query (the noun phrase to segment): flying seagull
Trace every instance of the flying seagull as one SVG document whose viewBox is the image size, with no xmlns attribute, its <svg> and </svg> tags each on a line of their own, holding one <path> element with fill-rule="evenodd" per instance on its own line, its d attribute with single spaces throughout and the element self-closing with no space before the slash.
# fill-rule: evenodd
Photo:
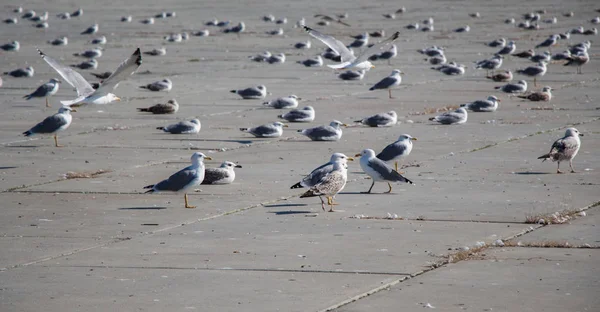
<svg viewBox="0 0 600 312">
<path fill-rule="evenodd" d="M 122 62 L 112 74 L 112 75 L 105 80 L 98 89 L 94 90 L 90 83 L 83 78 L 79 73 L 71 68 L 61 64 L 38 49 L 40 55 L 53 69 L 57 71 L 64 80 L 76 89 L 77 93 L 77 98 L 67 101 L 60 101 L 64 106 L 80 106 L 86 104 L 107 104 L 116 101 L 120 101 L 119 97 L 112 93 L 118 86 L 119 82 L 127 78 L 131 75 L 138 69 L 142 62 L 140 49 L 138 48 L 131 56 Z"/>
<path fill-rule="evenodd" d="M 364 50 L 360 55 L 356 56 L 340 41 L 331 36 L 323 34 L 307 26 L 303 26 L 304 30 L 309 33 L 309 35 L 321 41 L 341 56 L 341 63 L 334 65 L 327 65 L 328 67 L 336 69 L 352 69 L 352 68 L 369 70 L 374 67 L 370 61 L 368 61 L 368 57 L 385 46 L 393 42 L 399 38 L 399 32 L 394 33 L 391 37 L 376 44 L 369 48 Z"/>
</svg>

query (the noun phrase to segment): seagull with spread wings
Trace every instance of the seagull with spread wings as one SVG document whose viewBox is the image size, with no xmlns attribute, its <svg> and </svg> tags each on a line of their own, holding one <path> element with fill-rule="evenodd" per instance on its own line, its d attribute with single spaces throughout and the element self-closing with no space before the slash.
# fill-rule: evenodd
<svg viewBox="0 0 600 312">
<path fill-rule="evenodd" d="M 119 83 L 130 76 L 138 69 L 142 62 L 140 49 L 138 48 L 131 56 L 121 63 L 118 67 L 107 79 L 103 81 L 99 88 L 95 90 L 78 72 L 67 66 L 61 64 L 38 49 L 40 55 L 53 69 L 57 71 L 64 80 L 76 89 L 77 93 L 77 98 L 70 100 L 60 102 L 66 106 L 80 106 L 86 104 L 107 104 L 121 99 L 111 92 L 116 89 Z"/>
<path fill-rule="evenodd" d="M 374 67 L 370 61 L 368 61 L 368 57 L 377 51 L 390 44 L 399 38 L 399 32 L 394 33 L 391 37 L 376 44 L 369 48 L 364 50 L 360 55 L 356 56 L 340 41 L 331 36 L 323 34 L 307 26 L 303 26 L 304 30 L 309 33 L 309 35 L 321 41 L 341 56 L 341 63 L 334 65 L 327 65 L 328 67 L 336 69 L 351 69 L 355 68 L 359 70 L 361 69 L 368 70 Z"/>
</svg>

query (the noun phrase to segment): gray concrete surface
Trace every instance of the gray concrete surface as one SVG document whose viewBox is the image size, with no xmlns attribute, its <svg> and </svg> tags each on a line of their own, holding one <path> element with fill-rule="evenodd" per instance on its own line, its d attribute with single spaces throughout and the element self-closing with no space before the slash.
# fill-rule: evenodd
<svg viewBox="0 0 600 312">
<path fill-rule="evenodd" d="M 443 311 L 597 311 L 600 274 L 597 270 L 599 157 L 600 139 L 600 69 L 594 42 L 590 51 L 592 59 L 579 76 L 574 68 L 551 63 L 537 90 L 546 84 L 555 89 L 551 103 L 531 103 L 496 92 L 484 72 L 473 69 L 472 62 L 488 58 L 497 50 L 483 44 L 499 37 L 517 41 L 518 51 L 530 49 L 551 34 L 578 27 L 592 28 L 594 1 L 563 2 L 554 0 L 528 2 L 430 1 L 391 2 L 251 1 L 248 5 L 219 1 L 168 1 L 158 4 L 75 2 L 23 1 L 2 3 L 1 16 L 7 19 L 16 5 L 50 14 L 50 28 L 40 31 L 24 20 L 0 27 L 0 43 L 20 40 L 20 52 L 0 52 L 2 72 L 32 64 L 37 74 L 28 80 L 4 77 L 0 95 L 0 300 L 0 311 L 190 311 L 421 311 L 429 305 Z M 75 93 L 64 84 L 52 101 L 53 108 L 45 108 L 43 100 L 26 101 L 21 97 L 57 74 L 37 54 L 36 47 L 68 64 L 82 61 L 71 54 L 91 47 L 89 37 L 77 34 L 96 21 L 108 41 L 97 72 L 112 70 L 137 47 L 146 50 L 166 45 L 167 57 L 145 57 L 140 72 L 121 84 L 115 93 L 125 100 L 120 103 L 79 109 L 70 128 L 58 136 L 63 148 L 56 148 L 48 137 L 23 138 L 20 134 L 58 109 L 59 100 L 72 99 Z M 416 185 L 394 185 L 393 194 L 382 194 L 386 184 L 377 183 L 374 195 L 360 194 L 371 185 L 356 161 L 350 164 L 348 185 L 337 197 L 336 213 L 322 213 L 318 198 L 300 199 L 301 191 L 288 188 L 337 151 L 352 156 L 365 148 L 380 150 L 404 132 L 418 138 L 403 170 Z M 318 28 L 345 41 L 365 30 L 401 30 L 398 56 L 391 65 L 379 61 L 361 82 L 343 82 L 328 68 L 305 68 L 295 62 L 322 52 L 324 45 L 314 40 L 312 49 L 299 51 L 290 46 L 309 37 L 292 25 L 303 16 L 309 25 L 317 24 L 313 15 L 348 12 L 350 28 L 339 25 Z M 217 166 L 226 159 L 242 164 L 233 185 L 200 187 L 189 196 L 198 209 L 183 209 L 183 194 L 142 194 L 144 186 L 160 181 L 187 164 L 193 151 L 200 151 L 214 158 L 205 165 Z M 280 139 L 257 139 L 237 129 L 276 120 L 283 111 L 263 108 L 260 100 L 242 100 L 228 90 L 266 84 L 270 98 L 294 94 L 304 98 L 299 106 L 312 105 L 317 111 L 315 122 L 289 125 Z M 295 131 L 336 120 L 346 123 L 392 109 L 398 112 L 400 124 L 389 128 L 347 127 L 339 143 L 310 142 Z M 428 110 L 485 98 L 493 93 L 503 100 L 496 113 L 470 113 L 468 123 L 454 127 L 430 124 Z M 581 150 L 574 163 L 578 173 L 555 175 L 556 164 L 536 160 L 572 125 L 584 133 Z M 213 18 L 245 22 L 249 32 L 240 36 L 223 34 L 211 27 L 211 37 L 192 37 L 186 43 L 166 43 L 162 38 L 170 33 L 205 29 L 204 22 Z M 446 47 L 446 57 L 468 66 L 466 75 L 452 78 L 433 71 L 415 50 L 436 44 Z M 552 240 L 590 248 L 491 247 L 461 262 L 439 266 L 466 246 L 512 238 L 527 247 Z M 543 19 L 558 16 L 558 25 L 542 24 L 539 31 L 525 31 L 503 23 L 503 19 L 543 8 L 548 10 Z M 528 216 L 586 209 L 587 215 L 563 224 L 544 226 L 523 223 Z M 198 135 L 172 136 L 154 128 L 192 117 L 201 119 L 202 129 Z M 368 92 L 368 88 L 396 68 L 407 73 L 391 101 L 385 92 Z M 176 97 L 181 107 L 176 115 L 158 116 L 137 113 L 135 107 L 144 107 Z M 254 64 L 246 58 L 265 50 L 287 53 L 285 65 Z M 170 93 L 150 93 L 136 87 L 168 76 L 175 84 Z M 271 38 L 264 32 L 280 27 L 261 20 L 268 13 L 289 19 L 283 37 Z M 434 33 L 404 30 L 404 25 L 434 16 Z M 177 11 L 177 18 L 156 21 L 156 25 L 144 26 L 138 20 L 165 11 Z M 574 35 L 551 50 L 555 52 L 596 36 Z M 64 179 L 67 172 L 90 172 L 108 170 L 92 179 Z M 530 65 L 530 61 L 507 57 L 502 68 L 513 70 Z M 55 15 L 82 7 L 85 15 L 65 21 L 56 19 Z M 44 42 L 67 34 L 70 45 L 55 48 Z M 409 11 L 393 21 L 380 16 L 402 7 Z M 470 33 L 457 34 L 450 31 L 469 23 Z M 121 15 L 134 15 L 132 24 L 119 23 Z M 469 18 L 468 13 L 479 11 L 482 19 Z M 572 10 L 575 17 L 562 16 Z"/>
</svg>

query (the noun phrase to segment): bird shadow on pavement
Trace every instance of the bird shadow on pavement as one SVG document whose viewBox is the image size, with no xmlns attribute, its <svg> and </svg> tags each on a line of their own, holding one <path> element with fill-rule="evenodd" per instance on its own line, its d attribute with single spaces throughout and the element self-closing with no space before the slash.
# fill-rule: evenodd
<svg viewBox="0 0 600 312">
<path fill-rule="evenodd" d="M 274 204 L 272 205 L 265 205 L 262 207 L 269 208 L 274 208 L 291 207 L 300 207 L 307 206 L 307 204 Z"/>
<path fill-rule="evenodd" d="M 290 210 L 286 211 L 278 211 L 268 212 L 277 215 L 285 215 L 302 214 L 307 214 L 314 213 L 311 211 L 307 211 L 293 210 Z"/>
<path fill-rule="evenodd" d="M 527 171 L 523 172 L 516 172 L 513 174 L 524 175 L 543 175 L 550 174 L 550 172 L 538 172 Z"/>
<path fill-rule="evenodd" d="M 122 208 L 118 208 L 118 210 L 160 210 L 167 209 L 167 207 L 126 207 Z"/>
</svg>

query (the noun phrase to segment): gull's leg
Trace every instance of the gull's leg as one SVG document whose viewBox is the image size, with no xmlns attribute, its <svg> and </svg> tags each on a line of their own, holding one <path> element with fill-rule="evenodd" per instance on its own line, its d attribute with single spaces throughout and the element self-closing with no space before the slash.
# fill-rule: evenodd
<svg viewBox="0 0 600 312">
<path fill-rule="evenodd" d="M 330 197 L 327 197 L 327 204 L 330 205 L 331 205 L 332 202 Z"/>
<path fill-rule="evenodd" d="M 375 183 L 375 182 L 374 178 L 371 186 L 367 192 L 363 192 L 361 193 L 365 193 L 367 194 L 371 193 L 371 191 Z"/>
<path fill-rule="evenodd" d="M 46 97 L 46 107 L 51 107 L 49 103 L 48 97 Z"/>
<path fill-rule="evenodd" d="M 330 198 L 329 205 L 332 206 L 338 205 L 339 204 L 335 203 L 334 198 L 334 196 L 330 196 L 332 197 L 328 197 Z"/>
<path fill-rule="evenodd" d="M 334 212 L 333 207 L 334 204 L 332 204 L 334 203 L 330 204 L 330 208 L 328 212 Z M 329 197 L 329 198 L 333 199 L 330 197 Z M 334 201 L 332 200 L 331 200 L 332 202 Z"/>
<path fill-rule="evenodd" d="M 388 182 L 387 181 L 389 188 L 390 189 L 386 192 L 384 193 L 391 193 L 392 189 L 392 187 L 390 183 Z"/>
<path fill-rule="evenodd" d="M 320 201 L 321 199 L 322 206 L 322 210 L 325 211 L 325 207 L 324 202 L 321 196 L 319 196 Z M 328 199 L 328 204 L 329 202 L 329 197 Z"/>
<path fill-rule="evenodd" d="M 575 173 L 575 171 L 572 164 L 572 160 L 570 160 L 569 163 L 570 163 L 571 173 Z"/>
<path fill-rule="evenodd" d="M 185 204 L 185 208 L 187 208 L 192 209 L 197 207 L 195 206 L 190 206 L 188 202 L 188 197 L 186 192 L 184 196 Z"/>
<path fill-rule="evenodd" d="M 390 99 L 394 98 L 392 96 L 391 89 L 388 89 L 389 95 L 389 99 Z"/>
<path fill-rule="evenodd" d="M 536 77 L 534 77 L 534 86 L 537 87 Z"/>
<path fill-rule="evenodd" d="M 558 161 L 557 172 L 559 174 L 563 173 L 562 172 L 560 169 L 560 161 Z"/>
<path fill-rule="evenodd" d="M 63 147 L 63 145 L 59 145 L 58 142 L 57 138 L 57 134 L 54 134 L 55 147 Z"/>
<path fill-rule="evenodd" d="M 395 161 L 395 169 L 398 173 L 398 161 Z"/>
</svg>

